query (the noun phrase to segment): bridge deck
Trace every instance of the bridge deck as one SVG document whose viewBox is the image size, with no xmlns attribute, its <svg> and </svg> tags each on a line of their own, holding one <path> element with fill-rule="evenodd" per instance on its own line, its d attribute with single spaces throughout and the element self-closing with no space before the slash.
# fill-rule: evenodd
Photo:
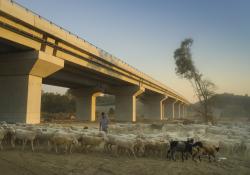
<svg viewBox="0 0 250 175">
<path fill-rule="evenodd" d="M 8 0 L 0 0 L 0 52 L 4 52 L 8 49 L 31 49 L 40 50 L 66 60 L 66 65 L 69 63 L 77 64 L 105 75 L 111 76 L 116 79 L 141 86 L 143 86 L 148 89 L 171 97 L 188 104 L 189 102 L 181 95 L 172 89 L 126 63 L 83 39 L 60 27 L 18 4 Z M 5 42 L 10 41 L 12 42 Z"/>
</svg>

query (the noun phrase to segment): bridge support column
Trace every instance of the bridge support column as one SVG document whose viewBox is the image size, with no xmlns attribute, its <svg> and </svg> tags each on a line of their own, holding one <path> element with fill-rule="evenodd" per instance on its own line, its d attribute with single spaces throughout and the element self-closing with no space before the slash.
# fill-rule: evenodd
<svg viewBox="0 0 250 175">
<path fill-rule="evenodd" d="M 179 109 L 178 100 L 176 100 L 173 104 L 173 117 L 171 118 L 176 119 L 177 119 L 179 115 Z"/>
<path fill-rule="evenodd" d="M 183 119 L 184 117 L 184 103 L 181 103 L 180 112 L 180 118 Z"/>
<path fill-rule="evenodd" d="M 43 78 L 61 69 L 64 65 L 64 61 L 60 59 L 46 54 L 42 52 L 36 51 L 31 51 L 29 52 L 25 52 L 10 54 L 4 54 L 0 55 L 0 120 L 10 122 L 38 123 L 40 123 L 41 94 L 42 78 Z"/>
<path fill-rule="evenodd" d="M 180 101 L 178 104 L 179 109 L 178 107 L 178 119 L 180 119 L 182 115 L 182 103 Z"/>
<path fill-rule="evenodd" d="M 186 118 L 186 111 L 187 107 L 184 103 L 183 108 L 183 118 Z"/>
<path fill-rule="evenodd" d="M 163 118 L 163 101 L 167 99 L 168 98 L 164 95 L 160 94 L 154 94 L 150 95 L 147 95 L 143 96 L 144 110 L 144 117 L 145 119 L 154 120 L 162 120 Z"/>
<path fill-rule="evenodd" d="M 86 121 L 95 121 L 96 119 L 96 97 L 100 95 L 101 93 L 100 91 L 93 88 L 82 88 L 78 89 L 73 89 L 72 92 L 76 100 L 76 117 L 81 120 Z"/>
<path fill-rule="evenodd" d="M 168 120 L 173 119 L 174 111 L 174 107 L 173 107 L 175 100 L 176 99 L 171 98 L 167 98 L 164 102 L 164 118 L 167 118 Z"/>
<path fill-rule="evenodd" d="M 112 92 L 115 96 L 116 100 L 115 101 L 115 105 L 116 111 L 115 109 L 116 119 L 118 121 L 130 121 L 135 122 L 136 120 L 136 97 L 144 92 L 144 88 L 140 87 L 132 86 L 124 86 L 126 87 L 120 86 L 122 87 L 117 87 L 113 88 Z"/>
<path fill-rule="evenodd" d="M 166 107 L 165 102 L 168 97 L 166 95 L 165 100 L 164 98 L 161 102 L 162 107 L 162 111 L 161 120 L 165 120 L 166 118 Z"/>
</svg>

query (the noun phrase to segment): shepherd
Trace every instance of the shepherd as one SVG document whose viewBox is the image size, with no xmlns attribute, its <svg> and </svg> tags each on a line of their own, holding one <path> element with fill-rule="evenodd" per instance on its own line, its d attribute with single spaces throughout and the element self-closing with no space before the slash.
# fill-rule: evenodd
<svg viewBox="0 0 250 175">
<path fill-rule="evenodd" d="M 109 124 L 108 118 L 103 111 L 101 114 L 101 116 L 99 128 L 100 131 L 104 131 L 106 134 L 108 131 L 108 122 Z"/>
</svg>

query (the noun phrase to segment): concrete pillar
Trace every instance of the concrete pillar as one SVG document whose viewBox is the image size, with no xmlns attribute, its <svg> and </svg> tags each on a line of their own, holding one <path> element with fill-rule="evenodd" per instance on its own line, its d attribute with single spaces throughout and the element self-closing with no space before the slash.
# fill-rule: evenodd
<svg viewBox="0 0 250 175">
<path fill-rule="evenodd" d="M 165 95 L 159 94 L 149 94 L 151 95 L 147 95 L 143 96 L 143 100 L 144 108 L 143 106 L 144 111 L 144 115 L 145 119 L 154 120 L 162 120 L 163 118 L 163 101 L 166 100 L 167 97 Z"/>
<path fill-rule="evenodd" d="M 184 107 L 185 109 L 185 104 L 183 102 L 181 112 L 181 118 L 184 118 L 184 109 L 185 111 Z"/>
<path fill-rule="evenodd" d="M 75 98 L 76 102 L 76 117 L 81 120 L 86 121 L 95 121 L 96 119 L 96 97 L 100 95 L 101 93 L 100 91 L 95 89 L 96 88 L 82 88 L 78 89 L 72 89 L 72 93 Z"/>
<path fill-rule="evenodd" d="M 179 104 L 179 118 L 184 118 L 184 106 L 185 104 L 181 102 Z"/>
<path fill-rule="evenodd" d="M 184 104 L 183 107 L 183 118 L 186 118 L 187 116 L 187 105 Z"/>
<path fill-rule="evenodd" d="M 166 119 L 168 119 L 168 120 L 173 118 L 173 111 L 174 113 L 173 108 L 173 104 L 175 101 L 175 100 L 169 97 L 167 98 L 163 101 L 164 111 L 164 116 L 162 116 Z"/>
<path fill-rule="evenodd" d="M 182 103 L 180 101 L 178 105 L 179 108 L 178 111 L 179 109 L 178 114 L 178 118 L 181 119 L 182 117 Z"/>
<path fill-rule="evenodd" d="M 160 101 L 160 120 L 163 120 L 164 118 L 165 111 L 165 107 L 164 102 L 168 97 L 164 95 L 164 96 Z"/>
<path fill-rule="evenodd" d="M 18 76 L 0 76 L 0 97 L 1 95 L 0 102 L 0 121 L 14 122 L 35 123 L 40 123 L 40 110 L 41 92 L 42 78 L 30 75 L 20 75 Z"/>
<path fill-rule="evenodd" d="M 178 100 L 176 100 L 173 104 L 173 119 L 174 119 L 178 118 L 179 114 L 179 109 Z"/>
<path fill-rule="evenodd" d="M 56 57 L 48 55 L 42 52 L 38 51 L 28 51 L 30 52 L 25 52 L 9 54 L 4 54 L 0 55 L 0 120 L 10 122 L 38 123 L 40 123 L 41 94 L 42 78 L 43 78 L 63 68 L 64 66 L 64 61 Z"/>
<path fill-rule="evenodd" d="M 121 86 L 117 87 L 114 87 L 112 90 L 112 94 L 114 94 L 116 99 L 115 102 L 115 110 L 116 120 L 119 121 L 130 121 L 135 122 L 136 120 L 136 97 L 143 93 L 145 89 L 141 87 L 131 86 Z"/>
<path fill-rule="evenodd" d="M 168 99 L 168 98 L 166 95 L 165 98 L 161 100 L 162 111 L 161 120 L 165 120 L 167 117 L 167 109 L 166 102 Z"/>
</svg>

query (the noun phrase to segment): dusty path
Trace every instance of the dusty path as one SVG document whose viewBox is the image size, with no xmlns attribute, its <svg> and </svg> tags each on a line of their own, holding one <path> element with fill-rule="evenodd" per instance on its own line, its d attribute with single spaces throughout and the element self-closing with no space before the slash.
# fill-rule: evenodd
<svg viewBox="0 0 250 175">
<path fill-rule="evenodd" d="M 53 153 L 41 152 L 37 152 L 33 153 L 28 151 L 22 152 L 18 150 L 7 150 L 3 151 L 0 151 L 0 174 L 3 175 L 72 175 L 132 175 L 157 175 L 180 174 L 192 174 L 196 175 L 217 174 L 250 174 L 250 160 L 248 159 L 237 157 L 232 158 L 219 162 L 215 162 L 209 163 L 207 160 L 200 163 L 196 163 L 190 160 L 185 162 L 177 161 L 176 162 L 164 160 L 157 158 L 143 158 L 131 159 L 125 156 L 119 157 L 115 157 L 111 155 L 98 152 L 96 153 L 90 153 L 86 154 L 74 153 L 70 155 L 57 155 Z"/>
</svg>

